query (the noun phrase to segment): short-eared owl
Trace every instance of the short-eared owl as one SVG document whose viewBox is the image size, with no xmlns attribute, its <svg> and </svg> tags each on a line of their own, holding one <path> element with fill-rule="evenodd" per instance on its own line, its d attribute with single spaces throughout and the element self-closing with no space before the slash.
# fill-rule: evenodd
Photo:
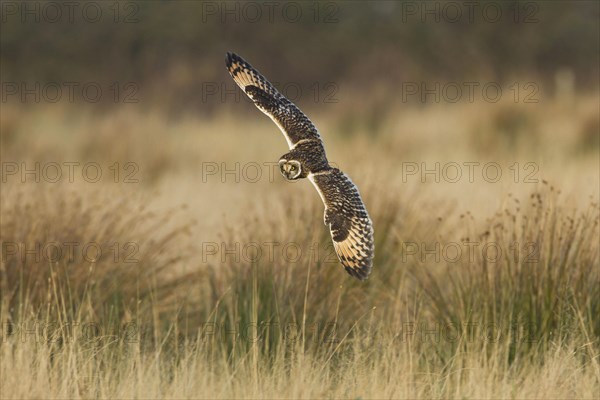
<svg viewBox="0 0 600 400">
<path fill-rule="evenodd" d="M 329 226 L 336 254 L 348 273 L 357 279 L 364 280 L 370 274 L 374 252 L 373 227 L 356 185 L 341 171 L 329 165 L 322 140 L 316 127 L 293 103 L 286 98 L 252 66 L 236 54 L 227 53 L 226 66 L 233 79 L 261 111 L 271 118 L 284 134 L 290 149 L 288 153 L 282 156 L 279 161 L 280 172 L 288 180 L 308 178 L 316 188 L 325 206 L 324 219 L 325 225 Z"/>
</svg>

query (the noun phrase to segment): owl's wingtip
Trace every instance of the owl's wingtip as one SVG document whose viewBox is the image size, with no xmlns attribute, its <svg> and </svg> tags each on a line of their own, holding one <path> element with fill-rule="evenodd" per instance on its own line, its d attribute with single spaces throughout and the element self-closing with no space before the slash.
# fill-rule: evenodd
<svg viewBox="0 0 600 400">
<path fill-rule="evenodd" d="M 357 268 L 353 268 L 349 266 L 344 265 L 344 268 L 348 274 L 349 274 L 353 277 L 361 281 L 366 281 L 368 278 L 372 269 L 370 265 L 363 267 Z"/>
<path fill-rule="evenodd" d="M 227 51 L 229 52 L 226 52 L 226 56 L 225 59 L 227 67 L 230 67 L 235 61 L 239 61 L 242 59 L 237 54 L 231 51 Z"/>
<path fill-rule="evenodd" d="M 227 68 L 228 67 L 232 65 L 233 59 L 234 53 L 229 51 L 225 53 L 227 54 L 226 55 L 225 58 Z"/>
</svg>

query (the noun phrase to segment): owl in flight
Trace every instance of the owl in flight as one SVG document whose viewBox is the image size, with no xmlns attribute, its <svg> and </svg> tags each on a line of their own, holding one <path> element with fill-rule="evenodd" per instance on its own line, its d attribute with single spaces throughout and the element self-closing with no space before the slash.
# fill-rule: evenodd
<svg viewBox="0 0 600 400">
<path fill-rule="evenodd" d="M 325 206 L 324 223 L 329 227 L 335 251 L 340 261 L 348 273 L 359 280 L 365 280 L 371 271 L 374 252 L 373 225 L 356 186 L 342 171 L 329 165 L 322 140 L 316 127 L 291 101 L 286 98 L 262 75 L 247 62 L 234 53 L 226 53 L 226 67 L 236 83 L 263 113 L 270 117 L 282 132 L 291 150 L 279 158 L 279 170 L 285 178 L 292 181 L 304 178 L 308 178 L 317 190 Z"/>
</svg>

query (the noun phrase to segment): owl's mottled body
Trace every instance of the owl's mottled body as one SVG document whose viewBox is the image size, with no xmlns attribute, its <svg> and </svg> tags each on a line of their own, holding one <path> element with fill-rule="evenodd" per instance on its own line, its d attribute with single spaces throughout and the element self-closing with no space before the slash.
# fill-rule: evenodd
<svg viewBox="0 0 600 400">
<path fill-rule="evenodd" d="M 226 63 L 228 70 L 235 81 L 253 101 L 257 107 L 273 120 L 283 133 L 290 148 L 289 152 L 280 157 L 279 164 L 282 174 L 289 180 L 308 178 L 316 188 L 325 206 L 324 223 L 329 227 L 336 254 L 347 272 L 354 277 L 361 280 L 365 280 L 371 271 L 374 251 L 373 226 L 357 188 L 351 180 L 340 170 L 329 165 L 322 140 L 314 124 L 290 101 L 280 93 L 255 69 L 240 57 L 232 53 L 227 53 Z"/>
<path fill-rule="evenodd" d="M 331 168 L 326 157 L 324 146 L 320 140 L 313 139 L 305 140 L 299 142 L 287 153 L 280 157 L 281 159 L 290 160 L 298 160 L 306 167 L 304 173 L 306 178 L 309 173 L 316 173 L 327 170 Z"/>
</svg>

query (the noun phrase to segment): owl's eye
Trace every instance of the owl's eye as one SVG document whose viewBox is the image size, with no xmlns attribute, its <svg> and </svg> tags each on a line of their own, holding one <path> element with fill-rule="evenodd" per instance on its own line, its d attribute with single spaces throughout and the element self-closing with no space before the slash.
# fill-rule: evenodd
<svg viewBox="0 0 600 400">
<path fill-rule="evenodd" d="M 296 170 L 296 166 L 294 165 L 291 166 L 291 171 L 295 171 Z"/>
</svg>

